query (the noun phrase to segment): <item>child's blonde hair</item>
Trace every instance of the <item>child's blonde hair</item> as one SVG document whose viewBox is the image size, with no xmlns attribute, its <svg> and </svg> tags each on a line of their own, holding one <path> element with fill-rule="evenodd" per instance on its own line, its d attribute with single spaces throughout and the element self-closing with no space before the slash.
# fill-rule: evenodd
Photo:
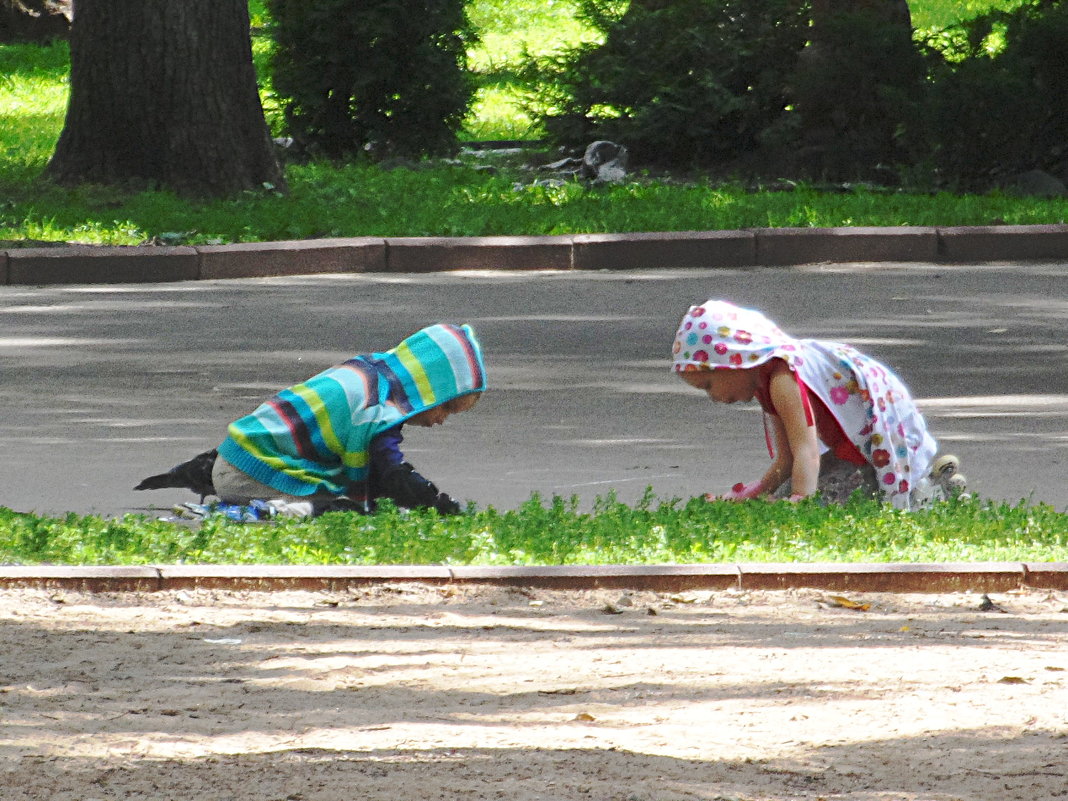
<svg viewBox="0 0 1068 801">
<path fill-rule="evenodd" d="M 474 392 L 452 398 L 442 404 L 446 411 L 452 414 L 468 411 L 477 403 L 481 396 L 482 392 Z"/>
</svg>

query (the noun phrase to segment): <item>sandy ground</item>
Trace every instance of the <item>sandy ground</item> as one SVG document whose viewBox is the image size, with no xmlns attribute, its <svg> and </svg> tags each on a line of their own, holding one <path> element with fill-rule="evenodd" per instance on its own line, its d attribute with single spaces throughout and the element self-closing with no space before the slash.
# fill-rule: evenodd
<svg viewBox="0 0 1068 801">
<path fill-rule="evenodd" d="M 1032 592 L 993 595 L 994 610 L 980 612 L 981 595 L 858 595 L 848 599 L 871 606 L 866 610 L 844 608 L 819 591 L 685 593 L 561 592 L 392 585 L 332 594 L 194 592 L 98 595 L 36 590 L 0 592 L 0 799 L 107 801 L 114 799 L 321 801 L 348 799 L 456 799 L 674 801 L 685 799 L 852 799 L 858 801 L 1036 801 L 1068 797 L 1068 595 Z"/>
</svg>

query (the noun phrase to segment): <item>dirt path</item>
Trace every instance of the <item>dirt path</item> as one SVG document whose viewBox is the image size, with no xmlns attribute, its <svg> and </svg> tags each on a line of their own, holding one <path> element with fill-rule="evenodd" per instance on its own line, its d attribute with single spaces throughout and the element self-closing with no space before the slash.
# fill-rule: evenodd
<svg viewBox="0 0 1068 801">
<path fill-rule="evenodd" d="M 978 595 L 853 595 L 868 611 L 837 607 L 822 593 L 686 593 L 555 592 L 395 585 L 335 594 L 190 592 L 96 596 L 40 591 L 0 592 L 0 798 L 21 801 L 109 801 L 116 799 L 295 801 L 450 799 L 677 801 L 684 799 L 849 799 L 857 801 L 1037 801 L 1068 797 L 1068 596 L 1044 593 L 1003 594 L 992 599 L 1003 611 L 981 611 Z"/>
</svg>

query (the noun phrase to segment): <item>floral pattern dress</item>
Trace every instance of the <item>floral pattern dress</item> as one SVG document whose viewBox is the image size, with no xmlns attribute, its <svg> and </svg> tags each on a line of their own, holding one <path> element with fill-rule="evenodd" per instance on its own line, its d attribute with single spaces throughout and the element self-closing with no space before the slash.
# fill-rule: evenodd
<svg viewBox="0 0 1068 801">
<path fill-rule="evenodd" d="M 782 359 L 807 387 L 823 401 L 852 443 L 871 465 L 884 500 L 901 509 L 914 508 L 913 489 L 930 471 L 938 447 L 905 385 L 889 368 L 847 344 L 790 337 L 762 313 L 723 301 L 714 300 L 690 308 L 680 324 L 672 350 L 675 371 L 755 368 L 774 358 Z"/>
</svg>

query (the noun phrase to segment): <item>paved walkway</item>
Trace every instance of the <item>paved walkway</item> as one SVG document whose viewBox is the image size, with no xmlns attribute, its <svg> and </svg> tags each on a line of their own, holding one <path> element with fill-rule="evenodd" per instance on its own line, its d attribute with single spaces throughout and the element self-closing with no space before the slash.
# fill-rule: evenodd
<svg viewBox="0 0 1068 801">
<path fill-rule="evenodd" d="M 254 408 L 264 397 L 354 353 L 390 346 L 417 327 L 439 320 L 473 323 L 487 351 L 491 390 L 476 410 L 434 430 L 410 430 L 405 449 L 417 467 L 454 495 L 501 508 L 515 507 L 532 493 L 578 495 L 586 502 L 614 488 L 624 500 L 634 500 L 650 485 L 660 495 L 689 496 L 756 476 L 767 465 L 759 416 L 754 408 L 715 406 L 668 371 L 670 345 L 677 321 L 688 305 L 715 296 L 762 308 L 791 334 L 847 340 L 894 366 L 913 389 L 944 448 L 960 454 L 973 488 L 984 496 L 1015 502 L 1026 496 L 1068 510 L 1068 263 L 958 265 L 886 262 L 786 268 L 636 271 L 365 274 L 170 283 L 0 287 L 0 449 L 0 504 L 24 511 L 114 513 L 194 499 L 182 491 L 132 492 L 131 487 L 142 477 L 217 444 L 230 420 Z"/>
</svg>

